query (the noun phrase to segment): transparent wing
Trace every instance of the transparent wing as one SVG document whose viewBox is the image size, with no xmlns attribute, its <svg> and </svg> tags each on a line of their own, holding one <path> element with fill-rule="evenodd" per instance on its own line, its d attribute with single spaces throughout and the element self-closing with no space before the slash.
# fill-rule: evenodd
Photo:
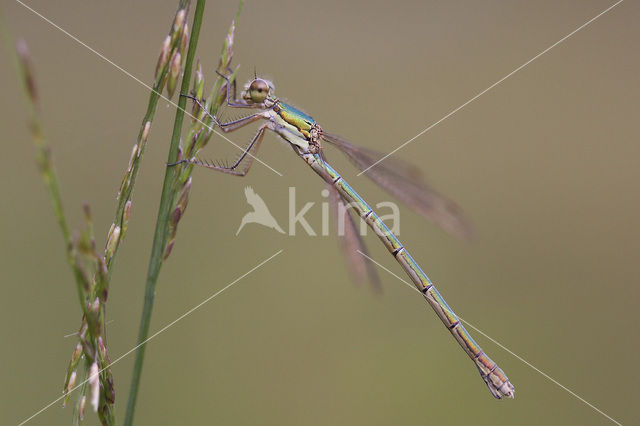
<svg viewBox="0 0 640 426">
<path fill-rule="evenodd" d="M 358 250 L 368 256 L 369 252 L 359 232 L 358 226 L 354 220 L 352 213 L 347 210 L 340 194 L 334 186 L 327 184 L 327 188 L 329 191 L 329 198 L 332 209 L 335 224 L 338 231 L 339 243 L 353 281 L 360 283 L 366 281 L 370 282 L 373 288 L 377 291 L 381 291 L 380 280 L 372 263 L 363 256 L 357 252 Z"/>
<path fill-rule="evenodd" d="M 473 229 L 460 208 L 456 203 L 440 194 L 434 189 L 423 181 L 420 171 L 416 167 L 397 158 L 389 157 L 363 173 L 385 190 L 417 212 L 452 234 L 465 239 L 470 239 L 473 235 Z M 356 146 L 336 135 L 323 132 L 322 139 L 343 152 L 360 170 L 366 170 L 385 155 L 366 148 Z"/>
</svg>

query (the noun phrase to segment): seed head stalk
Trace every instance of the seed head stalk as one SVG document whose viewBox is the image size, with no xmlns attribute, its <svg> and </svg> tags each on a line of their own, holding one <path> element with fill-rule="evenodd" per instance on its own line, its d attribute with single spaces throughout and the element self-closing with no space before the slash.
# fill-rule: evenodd
<svg viewBox="0 0 640 426">
<path fill-rule="evenodd" d="M 174 200 L 176 172 L 174 168 L 168 167 L 165 172 L 164 180 L 148 270 L 145 291 L 145 297 L 138 338 L 138 344 L 145 342 L 148 336 L 154 299 L 156 284 L 163 261 L 163 256 L 168 238 L 170 203 Z M 197 0 L 193 23 L 180 91 L 187 94 L 189 88 L 189 83 L 205 6 L 206 0 Z M 133 420 L 142 370 L 146 345 L 142 344 L 136 353 L 124 423 L 125 426 L 133 425 Z M 179 97 L 167 163 L 175 162 L 178 156 L 181 130 L 186 104 L 186 97 Z"/>
</svg>

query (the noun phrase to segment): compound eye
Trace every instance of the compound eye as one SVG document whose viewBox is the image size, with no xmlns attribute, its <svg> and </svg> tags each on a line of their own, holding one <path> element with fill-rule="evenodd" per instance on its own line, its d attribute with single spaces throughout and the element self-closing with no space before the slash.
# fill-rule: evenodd
<svg viewBox="0 0 640 426">
<path fill-rule="evenodd" d="M 255 79 L 250 85 L 249 90 L 249 94 L 250 98 L 253 103 L 262 103 L 266 99 L 269 94 L 269 86 L 267 82 L 261 79 Z"/>
</svg>

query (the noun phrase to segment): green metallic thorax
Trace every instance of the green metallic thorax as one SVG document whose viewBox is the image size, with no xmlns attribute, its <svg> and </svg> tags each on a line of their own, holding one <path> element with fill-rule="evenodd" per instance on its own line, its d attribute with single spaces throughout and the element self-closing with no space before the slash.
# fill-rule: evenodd
<svg viewBox="0 0 640 426">
<path fill-rule="evenodd" d="M 308 140 L 310 136 L 309 132 L 314 124 L 316 124 L 313 118 L 305 113 L 279 100 L 272 110 L 285 122 L 294 127 Z"/>
</svg>

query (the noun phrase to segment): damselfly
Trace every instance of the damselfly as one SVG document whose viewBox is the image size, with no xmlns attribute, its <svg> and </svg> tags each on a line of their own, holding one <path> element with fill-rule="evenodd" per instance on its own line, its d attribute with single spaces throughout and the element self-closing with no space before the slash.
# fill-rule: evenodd
<svg viewBox="0 0 640 426">
<path fill-rule="evenodd" d="M 325 132 L 312 117 L 277 98 L 274 94 L 274 85 L 269 81 L 257 77 L 248 82 L 238 100 L 234 83 L 228 77 L 221 75 L 226 81 L 226 105 L 233 108 L 253 108 L 261 111 L 239 119 L 223 123 L 211 114 L 211 118 L 224 132 L 230 132 L 256 121 L 265 120 L 254 137 L 234 164 L 227 166 L 217 165 L 194 158 L 182 160 L 175 164 L 187 163 L 238 176 L 245 176 L 249 170 L 266 130 L 273 131 L 290 145 L 293 149 L 328 185 L 334 199 L 351 207 L 372 229 L 399 263 L 453 336 L 474 363 L 494 398 L 514 397 L 514 388 L 502 370 L 489 358 L 475 341 L 423 271 L 398 239 L 353 188 L 327 163 L 322 142 L 326 142 L 342 151 L 353 163 L 378 185 L 423 215 L 450 232 L 468 237 L 470 230 L 456 205 L 439 194 L 422 182 L 416 169 L 397 159 L 387 158 L 379 162 L 384 156 L 371 150 L 358 147 L 335 135 Z M 344 239 L 350 253 L 355 255 L 357 249 L 366 254 L 363 243 L 357 232 L 351 216 L 347 214 L 349 221 Z M 351 261 L 354 269 L 373 273 L 369 263 L 361 256 Z M 204 108 L 199 99 L 185 95 L 194 100 L 200 108 Z M 362 268 L 362 263 L 367 263 L 369 267 Z"/>
</svg>

